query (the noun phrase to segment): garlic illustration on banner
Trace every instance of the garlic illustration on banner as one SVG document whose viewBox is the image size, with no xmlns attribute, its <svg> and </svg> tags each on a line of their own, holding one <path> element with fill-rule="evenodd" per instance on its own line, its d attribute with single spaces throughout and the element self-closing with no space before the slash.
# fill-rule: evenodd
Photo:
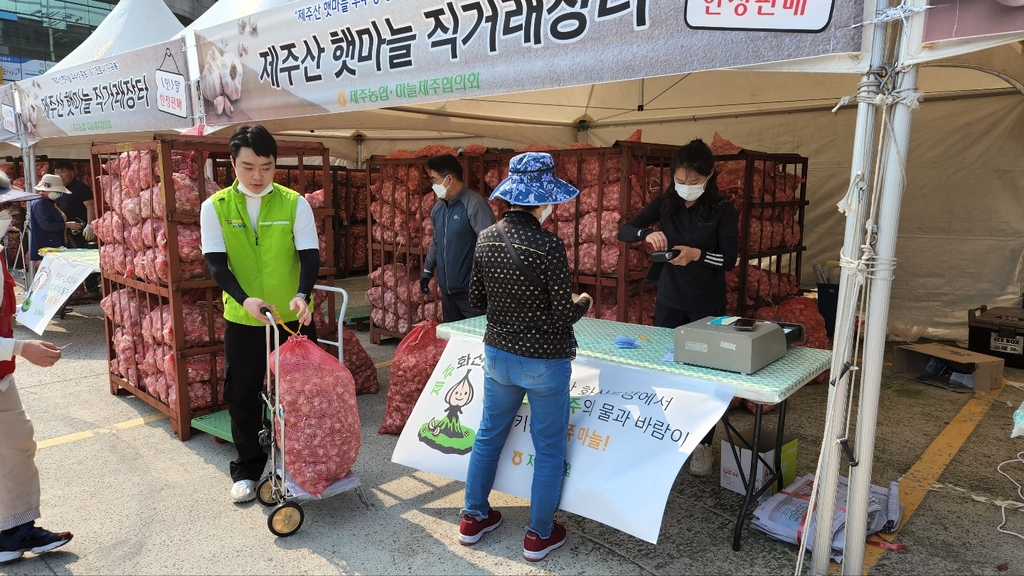
<svg viewBox="0 0 1024 576">
<path fill-rule="evenodd" d="M 41 96 L 42 88 L 38 81 L 32 80 L 29 88 L 25 90 L 26 100 L 23 104 L 22 108 L 23 116 L 23 121 L 26 132 L 31 136 L 39 136 L 37 128 L 38 127 L 39 117 L 42 113 L 43 108 Z"/>
<path fill-rule="evenodd" d="M 201 88 L 204 99 L 212 103 L 217 113 L 233 116 L 234 110 L 233 101 L 237 101 L 241 96 L 243 68 L 239 57 L 231 52 L 222 52 L 215 47 L 210 49 L 201 76 Z"/>
</svg>

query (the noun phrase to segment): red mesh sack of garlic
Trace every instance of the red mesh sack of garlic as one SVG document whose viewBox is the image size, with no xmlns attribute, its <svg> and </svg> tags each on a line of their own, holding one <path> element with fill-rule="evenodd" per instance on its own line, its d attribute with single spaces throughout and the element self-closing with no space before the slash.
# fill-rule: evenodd
<svg viewBox="0 0 1024 576">
<path fill-rule="evenodd" d="M 414 325 L 395 350 L 392 366 L 384 421 L 378 432 L 380 434 L 399 434 L 402 430 L 439 359 L 447 343 L 436 336 L 437 321 L 428 320 Z"/>
<path fill-rule="evenodd" d="M 289 476 L 304 490 L 318 497 L 333 483 L 343 478 L 355 463 L 361 443 L 359 415 L 356 402 L 354 379 L 348 369 L 333 356 L 323 350 L 314 342 L 301 335 L 291 337 L 279 347 L 280 373 L 275 373 L 279 395 L 285 416 L 284 439 L 277 429 L 277 442 L 286 446 L 285 463 Z M 272 370 L 276 369 L 272 355 L 268 360 Z"/>
</svg>

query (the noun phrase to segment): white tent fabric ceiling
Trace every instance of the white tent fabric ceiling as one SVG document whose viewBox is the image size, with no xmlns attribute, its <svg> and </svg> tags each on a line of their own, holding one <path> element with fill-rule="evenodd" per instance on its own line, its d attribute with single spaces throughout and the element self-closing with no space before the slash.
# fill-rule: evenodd
<svg viewBox="0 0 1024 576">
<path fill-rule="evenodd" d="M 810 203 L 805 226 L 804 286 L 814 286 L 809 265 L 836 258 L 842 245 L 844 219 L 834 206 L 848 189 L 855 107 L 850 104 L 834 114 L 830 111 L 842 97 L 855 95 L 860 74 L 782 71 L 813 65 L 809 62 L 760 67 L 777 71 L 723 70 L 385 109 L 265 122 L 268 128 L 285 138 L 324 141 L 335 157 L 351 165 L 360 158 L 440 142 L 454 147 L 475 143 L 510 149 L 539 142 L 562 148 L 580 140 L 604 147 L 642 128 L 644 141 L 679 145 L 694 137 L 711 138 L 716 131 L 749 149 L 798 153 L 810 158 L 808 189 Z M 914 119 L 896 276 L 890 310 L 891 336 L 904 339 L 931 338 L 966 340 L 966 309 L 979 305 L 1017 305 L 1022 286 L 1018 271 L 1024 248 L 1024 224 L 1009 216 L 1022 213 L 1018 191 L 1024 187 L 1024 170 L 1017 168 L 1024 144 L 1014 127 L 1024 122 L 1024 60 L 1019 42 L 948 58 L 922 67 L 918 86 L 925 99 Z M 286 2 L 279 0 L 221 0 L 192 29 Z M 124 140 L 123 135 L 106 139 L 86 136 L 39 143 L 37 153 L 54 157 L 86 157 L 93 140 Z M 149 138 L 150 134 L 132 134 L 131 139 Z M 225 136 L 232 127 L 225 126 L 217 131 Z M 180 30 L 159 38 L 181 35 Z"/>
</svg>

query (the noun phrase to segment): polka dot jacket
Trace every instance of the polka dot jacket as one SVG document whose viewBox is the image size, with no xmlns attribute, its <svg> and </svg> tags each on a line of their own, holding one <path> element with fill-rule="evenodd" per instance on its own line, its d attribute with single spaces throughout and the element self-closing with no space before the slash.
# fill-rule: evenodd
<svg viewBox="0 0 1024 576">
<path fill-rule="evenodd" d="M 573 304 L 569 270 L 563 241 L 557 236 L 541 229 L 539 222 L 532 214 L 517 209 L 504 214 L 505 231 L 522 261 L 544 284 L 543 288 L 536 285 L 517 268 L 498 228 L 501 222 L 484 230 L 478 237 L 469 294 L 470 305 L 476 309 L 486 311 L 487 327 L 484 339 L 485 344 L 516 355 L 532 358 L 572 358 L 575 346 L 572 325 L 586 313 L 590 302 L 585 299 Z"/>
</svg>

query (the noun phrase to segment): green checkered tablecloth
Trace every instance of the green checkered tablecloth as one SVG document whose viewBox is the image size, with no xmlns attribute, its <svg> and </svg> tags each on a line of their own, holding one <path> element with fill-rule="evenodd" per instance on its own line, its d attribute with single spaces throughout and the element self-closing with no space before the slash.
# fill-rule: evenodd
<svg viewBox="0 0 1024 576">
<path fill-rule="evenodd" d="M 60 250 L 48 251 L 40 250 L 41 255 L 48 256 L 67 262 L 92 266 L 95 272 L 100 272 L 99 259 L 99 249 L 62 249 Z"/>
<path fill-rule="evenodd" d="M 734 387 L 736 397 L 770 405 L 784 400 L 816 376 L 830 367 L 832 351 L 792 346 L 784 357 L 750 375 L 746 375 L 662 360 L 673 345 L 673 333 L 671 329 L 584 318 L 574 325 L 578 344 L 577 355 L 669 374 L 684 376 Z M 486 317 L 473 318 L 439 325 L 436 331 L 439 337 L 446 339 L 453 335 L 482 340 L 486 327 Z M 613 340 L 616 335 L 647 338 L 650 342 L 640 341 L 637 349 L 622 349 L 615 346 Z"/>
</svg>

